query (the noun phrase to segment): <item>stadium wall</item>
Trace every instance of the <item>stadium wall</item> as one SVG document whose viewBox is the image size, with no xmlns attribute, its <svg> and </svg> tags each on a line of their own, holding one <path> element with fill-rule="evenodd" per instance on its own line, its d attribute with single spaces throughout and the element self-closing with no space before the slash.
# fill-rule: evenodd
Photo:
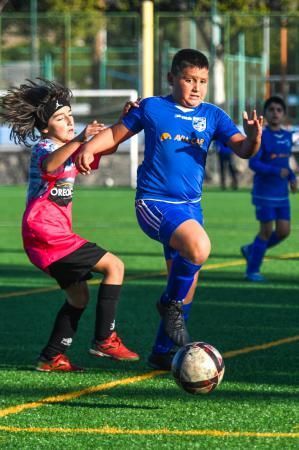
<svg viewBox="0 0 299 450">
<path fill-rule="evenodd" d="M 130 151 L 122 151 L 111 155 L 101 157 L 100 170 L 94 172 L 89 176 L 79 176 L 77 180 L 77 184 L 88 186 L 101 186 L 114 187 L 112 186 L 126 187 L 130 186 Z M 8 146 L 5 148 L 0 146 L 0 185 L 18 185 L 27 183 L 30 157 L 30 149 L 16 150 Z M 218 161 L 216 152 L 211 150 L 207 159 L 206 176 L 206 185 L 215 186 L 219 186 L 219 178 Z M 239 175 L 240 187 L 250 187 L 252 178 L 252 172 L 248 169 L 248 165 L 247 161 L 236 158 Z M 139 165 L 142 161 L 143 157 L 143 148 L 139 152 Z M 227 184 L 229 189 L 230 178 L 228 173 L 227 178 Z"/>
</svg>

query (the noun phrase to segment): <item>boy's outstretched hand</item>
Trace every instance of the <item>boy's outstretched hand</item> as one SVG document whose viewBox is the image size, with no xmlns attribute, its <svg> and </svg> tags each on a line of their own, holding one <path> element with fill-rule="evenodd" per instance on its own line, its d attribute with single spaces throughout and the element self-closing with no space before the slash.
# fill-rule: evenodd
<svg viewBox="0 0 299 450">
<path fill-rule="evenodd" d="M 91 165 L 94 160 L 94 155 L 86 150 L 85 151 L 83 146 L 83 150 L 81 150 L 76 159 L 75 163 L 78 170 L 81 174 L 85 175 L 89 175 L 91 172 Z"/>
<path fill-rule="evenodd" d="M 82 147 L 76 158 L 76 163 L 75 161 L 76 166 L 80 173 L 84 175 L 90 174 L 91 170 L 91 165 L 95 158 L 93 154 L 89 153 Z M 104 123 L 99 123 L 95 120 L 87 125 L 84 130 L 80 133 L 79 138 L 83 143 L 88 141 L 92 137 L 96 135 L 107 127 Z"/>
<path fill-rule="evenodd" d="M 253 110 L 251 119 L 249 119 L 247 111 L 243 111 L 243 125 L 244 131 L 247 136 L 248 139 L 253 142 L 259 141 L 261 139 L 263 123 L 263 116 L 261 116 L 257 117 L 257 115 L 256 110 Z"/>
</svg>

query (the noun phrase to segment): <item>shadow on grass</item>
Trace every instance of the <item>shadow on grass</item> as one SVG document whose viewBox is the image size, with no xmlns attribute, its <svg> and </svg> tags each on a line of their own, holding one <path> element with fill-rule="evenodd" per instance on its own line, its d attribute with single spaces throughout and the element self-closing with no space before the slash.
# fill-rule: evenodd
<svg viewBox="0 0 299 450">
<path fill-rule="evenodd" d="M 294 336 L 298 333 L 299 306 L 298 301 L 298 281 L 296 277 L 283 275 L 273 276 L 277 282 L 261 285 L 240 283 L 240 274 L 232 271 L 207 271 L 202 274 L 202 286 L 200 281 L 188 327 L 193 341 L 200 340 L 211 343 L 222 353 L 259 345 Z M 118 309 L 117 320 L 117 329 L 127 346 L 141 354 L 141 360 L 136 363 L 120 363 L 104 358 L 93 358 L 87 353 L 93 334 L 97 286 L 92 286 L 90 303 L 83 314 L 76 337 L 69 354 L 74 362 L 93 371 L 142 371 L 149 370 L 146 361 L 152 347 L 159 319 L 155 304 L 162 292 L 161 279 L 157 277 L 157 283 L 146 283 L 145 279 L 133 281 L 124 285 Z M 56 315 L 64 300 L 63 292 L 59 290 L 10 298 L 0 299 L 0 315 L 1 319 L 0 338 L 0 358 L 2 371 L 6 367 L 11 369 L 20 370 L 30 364 L 34 365 L 39 352 L 47 341 Z M 261 383 L 277 385 L 293 385 L 298 374 L 298 356 L 295 349 L 298 343 L 294 342 L 242 354 L 227 360 L 225 379 L 232 382 Z M 16 266 L 3 267 L 8 278 L 11 271 L 16 277 L 40 280 L 43 275 L 33 267 Z M 130 271 L 135 275 L 142 274 L 142 271 Z M 217 287 L 218 282 L 222 282 L 221 287 Z M 10 287 L 15 290 L 20 288 Z"/>
</svg>

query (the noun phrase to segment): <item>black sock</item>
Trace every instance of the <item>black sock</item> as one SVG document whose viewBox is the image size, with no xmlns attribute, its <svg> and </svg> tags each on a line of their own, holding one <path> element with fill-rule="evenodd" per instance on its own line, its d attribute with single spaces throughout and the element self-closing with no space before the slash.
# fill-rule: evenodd
<svg viewBox="0 0 299 450">
<path fill-rule="evenodd" d="M 96 310 L 95 335 L 95 340 L 101 341 L 105 339 L 111 335 L 115 327 L 115 321 L 117 305 L 121 289 L 121 285 L 117 285 L 101 284 L 99 288 L 98 295 Z"/>
<path fill-rule="evenodd" d="M 62 353 L 63 354 L 70 346 L 78 326 L 79 321 L 84 309 L 79 309 L 74 307 L 67 302 L 65 303 L 57 314 L 53 329 L 49 340 L 47 345 L 42 351 L 41 355 L 47 359 L 50 359 Z"/>
</svg>

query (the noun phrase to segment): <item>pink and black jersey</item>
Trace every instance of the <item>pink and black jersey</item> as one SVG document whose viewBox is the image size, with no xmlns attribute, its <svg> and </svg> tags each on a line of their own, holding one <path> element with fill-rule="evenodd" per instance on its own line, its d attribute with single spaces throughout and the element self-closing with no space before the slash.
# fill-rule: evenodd
<svg viewBox="0 0 299 450">
<path fill-rule="evenodd" d="M 55 172 L 45 173 L 42 168 L 42 162 L 48 155 L 58 148 L 50 139 L 45 139 L 33 146 L 29 174 L 29 183 L 27 195 L 27 203 L 22 222 L 22 232 L 24 248 L 31 262 L 44 271 L 51 264 L 76 250 L 88 241 L 72 231 L 72 206 L 73 186 L 78 172 L 74 163 L 75 153 L 60 167 Z"/>
</svg>

